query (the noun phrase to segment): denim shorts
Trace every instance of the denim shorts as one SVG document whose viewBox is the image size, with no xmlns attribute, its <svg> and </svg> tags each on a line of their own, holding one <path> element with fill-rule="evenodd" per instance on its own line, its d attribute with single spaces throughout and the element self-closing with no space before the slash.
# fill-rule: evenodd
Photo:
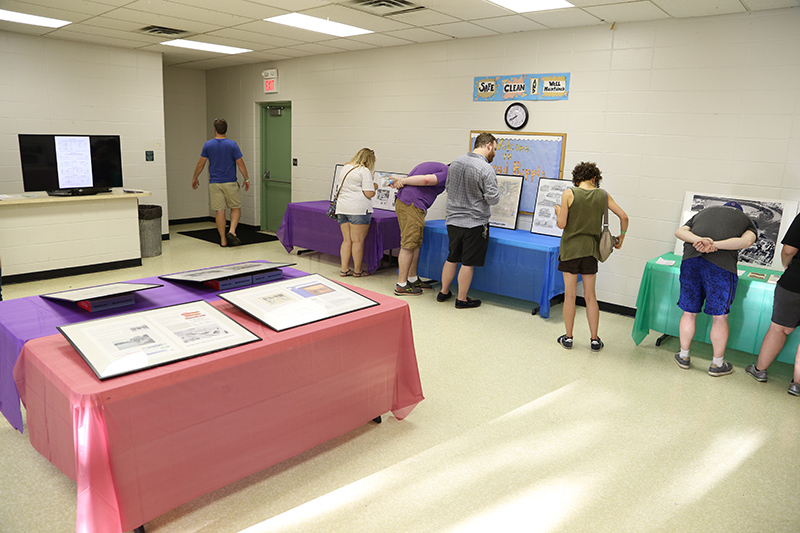
<svg viewBox="0 0 800 533">
<path fill-rule="evenodd" d="M 371 220 L 371 212 L 363 215 L 353 215 L 337 214 L 337 220 L 340 225 L 346 223 L 357 225 L 369 225 Z"/>
</svg>

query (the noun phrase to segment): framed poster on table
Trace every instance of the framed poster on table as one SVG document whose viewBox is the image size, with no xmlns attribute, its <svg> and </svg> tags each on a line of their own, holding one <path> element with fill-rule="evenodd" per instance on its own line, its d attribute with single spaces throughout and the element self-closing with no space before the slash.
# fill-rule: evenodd
<svg viewBox="0 0 800 533">
<path fill-rule="evenodd" d="M 490 206 L 491 214 L 489 226 L 515 229 L 519 207 L 523 177 L 499 174 L 497 177 L 498 186 L 500 194 L 500 200 L 498 204 Z"/>
<path fill-rule="evenodd" d="M 200 269 L 158 276 L 161 279 L 175 281 L 183 281 L 203 283 L 207 281 L 218 280 L 231 277 L 253 274 L 286 267 L 293 266 L 297 263 L 280 263 L 258 262 L 246 262 Z"/>
<path fill-rule="evenodd" d="M 538 187 L 539 178 L 556 179 L 563 177 L 563 170 L 566 146 L 566 133 L 557 133 L 489 132 L 496 137 L 498 145 L 492 165 L 498 174 L 522 176 L 523 180 L 519 210 L 520 214 L 533 215 Z M 475 139 L 481 131 L 470 131 L 470 150 L 474 149 Z"/>
<path fill-rule="evenodd" d="M 336 195 L 338 189 L 336 184 L 340 177 L 341 176 L 344 165 L 340 164 L 336 164 L 334 170 L 333 179 L 330 192 L 329 201 L 333 201 L 333 200 Z"/>
<path fill-rule="evenodd" d="M 198 301 L 61 326 L 57 328 L 88 364 L 100 380 L 131 373 L 214 352 L 260 340 L 260 338 L 205 301 Z"/>
<path fill-rule="evenodd" d="M 764 199 L 727 195 L 717 195 L 709 193 L 686 192 L 681 217 L 678 223 L 679 227 L 684 225 L 690 218 L 707 207 L 720 206 L 729 201 L 736 201 L 741 205 L 745 214 L 755 221 L 758 229 L 758 237 L 756 241 L 751 247 L 739 251 L 739 262 L 745 264 L 783 271 L 779 244 L 797 213 L 798 207 L 798 201 L 770 199 Z M 683 241 L 677 238 L 674 253 L 678 255 L 683 255 Z"/>
<path fill-rule="evenodd" d="M 318 274 L 285 280 L 267 285 L 253 287 L 219 294 L 220 297 L 257 319 L 275 331 L 281 331 L 377 305 L 378 303 Z"/>
<path fill-rule="evenodd" d="M 555 205 L 560 205 L 563 192 L 574 185 L 570 180 L 552 179 L 543 179 L 539 179 L 531 230 L 532 233 L 561 237 L 563 230 L 556 225 L 557 217 L 555 209 Z"/>
<path fill-rule="evenodd" d="M 393 180 L 397 180 L 407 176 L 406 174 L 377 171 L 374 174 L 374 181 L 379 186 L 373 199 L 373 208 L 392 211 L 395 211 L 396 190 L 389 185 Z"/>
<path fill-rule="evenodd" d="M 139 283 L 122 282 L 82 288 L 39 295 L 41 298 L 71 302 L 76 303 L 81 301 L 123 295 L 148 289 L 161 287 L 164 286 L 159 284 Z"/>
</svg>

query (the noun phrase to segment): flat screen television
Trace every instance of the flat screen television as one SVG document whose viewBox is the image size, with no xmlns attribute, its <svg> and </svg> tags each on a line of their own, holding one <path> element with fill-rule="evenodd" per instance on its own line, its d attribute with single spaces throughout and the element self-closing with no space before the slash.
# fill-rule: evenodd
<svg viewBox="0 0 800 533">
<path fill-rule="evenodd" d="M 79 195 L 109 192 L 111 188 L 123 186 L 120 140 L 119 135 L 74 135 L 18 134 L 24 191 L 28 192 L 45 191 L 51 195 Z"/>
</svg>

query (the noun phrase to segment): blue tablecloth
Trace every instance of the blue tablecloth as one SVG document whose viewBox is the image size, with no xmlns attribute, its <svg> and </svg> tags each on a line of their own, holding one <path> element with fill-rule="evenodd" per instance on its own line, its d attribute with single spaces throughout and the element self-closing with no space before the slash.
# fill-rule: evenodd
<svg viewBox="0 0 800 533">
<path fill-rule="evenodd" d="M 540 307 L 539 313 L 544 318 L 549 317 L 551 298 L 564 292 L 563 275 L 557 270 L 560 238 L 531 233 L 527 231 L 491 227 L 489 234 L 489 245 L 484 267 L 476 268 L 471 287 L 477 290 L 507 296 L 538 303 Z M 418 270 L 419 276 L 440 280 L 443 266 L 447 258 L 449 245 L 445 220 L 426 221 Z"/>
</svg>

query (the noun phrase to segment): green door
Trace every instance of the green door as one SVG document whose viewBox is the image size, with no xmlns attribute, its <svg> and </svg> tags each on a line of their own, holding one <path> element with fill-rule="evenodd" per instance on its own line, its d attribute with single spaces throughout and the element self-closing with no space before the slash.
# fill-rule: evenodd
<svg viewBox="0 0 800 533">
<path fill-rule="evenodd" d="M 292 169 L 291 146 L 291 103 L 271 103 L 261 107 L 261 160 L 262 164 L 261 173 L 261 230 L 276 232 L 281 224 L 287 204 L 291 202 L 291 187 Z"/>
</svg>

